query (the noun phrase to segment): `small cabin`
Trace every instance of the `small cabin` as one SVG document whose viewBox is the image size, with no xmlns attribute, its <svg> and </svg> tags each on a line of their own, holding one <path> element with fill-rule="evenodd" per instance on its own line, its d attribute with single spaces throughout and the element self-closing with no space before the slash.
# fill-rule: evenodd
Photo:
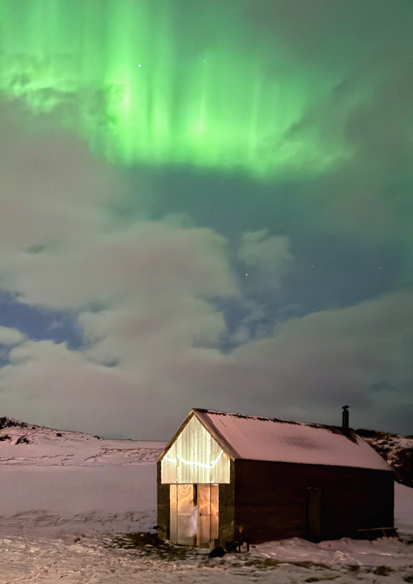
<svg viewBox="0 0 413 584">
<path fill-rule="evenodd" d="M 193 409 L 173 437 L 158 460 L 158 532 L 160 537 L 177 544 L 196 546 L 224 546 L 231 542 L 257 543 L 284 538 L 299 537 L 317 541 L 324 539 L 336 539 L 344 536 L 357 537 L 363 532 L 393 528 L 394 490 L 392 469 L 376 451 L 350 428 L 332 427 L 199 409 Z"/>
</svg>

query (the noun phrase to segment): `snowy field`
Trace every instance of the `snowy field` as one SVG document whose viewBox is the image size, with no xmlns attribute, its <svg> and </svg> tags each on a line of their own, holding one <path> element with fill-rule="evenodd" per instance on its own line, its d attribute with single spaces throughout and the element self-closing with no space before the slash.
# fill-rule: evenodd
<svg viewBox="0 0 413 584">
<path fill-rule="evenodd" d="M 211 584 L 259 583 L 278 584 L 331 581 L 340 584 L 355 582 L 398 583 L 413 582 L 413 490 L 396 484 L 396 524 L 401 539 L 385 538 L 372 542 L 345 539 L 314 544 L 297 538 L 253 547 L 249 553 L 229 554 L 219 559 L 208 559 L 206 550 L 187 550 L 175 547 L 143 545 L 133 547 L 125 534 L 150 530 L 156 524 L 156 459 L 164 443 L 155 442 L 121 441 L 103 440 L 83 434 L 63 432 L 28 426 L 3 428 L 0 432 L 0 584 L 63 583 L 112 584 L 178 583 L 187 584 L 207 582 Z"/>
</svg>

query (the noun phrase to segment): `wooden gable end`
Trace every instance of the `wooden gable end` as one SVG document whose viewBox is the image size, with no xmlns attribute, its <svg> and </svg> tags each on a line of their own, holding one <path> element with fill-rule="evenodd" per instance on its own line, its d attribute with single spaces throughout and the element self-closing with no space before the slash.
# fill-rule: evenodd
<svg viewBox="0 0 413 584">
<path fill-rule="evenodd" d="M 183 427 L 161 460 L 161 484 L 221 484 L 230 483 L 230 459 L 215 439 L 194 415 L 193 415 Z"/>
</svg>

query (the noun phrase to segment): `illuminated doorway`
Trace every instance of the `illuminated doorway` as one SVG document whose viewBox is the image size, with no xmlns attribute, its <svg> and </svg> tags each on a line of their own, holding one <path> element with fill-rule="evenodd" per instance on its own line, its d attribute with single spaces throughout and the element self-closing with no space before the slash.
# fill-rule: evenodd
<svg viewBox="0 0 413 584">
<path fill-rule="evenodd" d="M 190 484 L 178 485 L 170 484 L 170 538 L 171 542 L 183 545 L 187 545 L 208 546 L 210 542 L 218 539 L 218 534 L 219 522 L 218 518 L 219 512 L 219 486 L 216 484 L 200 484 L 196 485 Z"/>
</svg>

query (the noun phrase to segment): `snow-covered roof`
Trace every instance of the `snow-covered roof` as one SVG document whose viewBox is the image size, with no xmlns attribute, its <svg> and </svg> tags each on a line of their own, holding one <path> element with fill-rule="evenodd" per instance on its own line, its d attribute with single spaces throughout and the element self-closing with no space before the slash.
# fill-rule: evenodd
<svg viewBox="0 0 413 584">
<path fill-rule="evenodd" d="M 191 413 L 195 414 L 216 439 L 231 458 L 240 459 L 351 467 L 391 471 L 392 469 L 372 447 L 352 430 L 343 432 L 340 428 L 320 425 L 291 422 L 268 418 L 234 414 L 209 410 L 194 409 Z"/>
</svg>

